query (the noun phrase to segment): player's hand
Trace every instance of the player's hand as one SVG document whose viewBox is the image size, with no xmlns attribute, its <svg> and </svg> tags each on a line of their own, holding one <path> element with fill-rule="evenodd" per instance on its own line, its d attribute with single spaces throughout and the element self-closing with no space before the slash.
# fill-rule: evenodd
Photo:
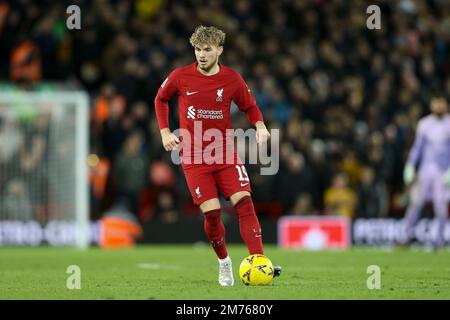
<svg viewBox="0 0 450 320">
<path fill-rule="evenodd" d="M 443 178 L 443 180 L 447 187 L 450 187 L 450 168 L 444 173 Z"/>
<path fill-rule="evenodd" d="M 168 128 L 166 128 L 161 130 L 162 143 L 164 148 L 166 151 L 170 151 L 178 149 L 180 141 L 179 141 L 178 137 L 171 132 Z"/>
<path fill-rule="evenodd" d="M 270 134 L 265 125 L 260 121 L 259 120 L 256 124 L 256 129 L 257 127 L 256 134 L 256 141 L 259 146 L 260 146 L 264 143 L 270 138 Z"/>
<path fill-rule="evenodd" d="M 415 169 L 413 164 L 409 163 L 408 162 L 405 166 L 403 174 L 404 183 L 407 185 L 410 185 L 413 181 L 415 177 Z"/>
</svg>

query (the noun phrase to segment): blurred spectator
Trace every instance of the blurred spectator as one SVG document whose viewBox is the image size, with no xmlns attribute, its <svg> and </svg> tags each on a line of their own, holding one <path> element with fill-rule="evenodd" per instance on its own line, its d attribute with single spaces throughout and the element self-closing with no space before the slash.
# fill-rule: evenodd
<svg viewBox="0 0 450 320">
<path fill-rule="evenodd" d="M 46 156 L 46 152 L 48 140 L 45 136 L 45 132 L 48 128 L 48 123 L 43 125 L 47 127 L 42 129 L 44 132 L 35 131 L 27 132 L 29 136 L 25 139 L 26 143 L 22 147 L 19 153 L 19 160 L 11 170 L 16 173 L 25 181 L 27 181 L 27 188 L 34 191 L 29 195 L 32 204 L 35 218 L 40 221 L 45 221 L 49 218 L 51 202 L 49 187 L 49 177 L 47 165 L 43 162 Z M 55 209 L 52 213 L 54 219 L 59 217 L 64 213 Z M 55 185 L 54 192 L 59 192 Z M 38 117 L 36 123 L 39 123 Z"/>
<path fill-rule="evenodd" d="M 40 50 L 33 41 L 24 41 L 16 46 L 13 50 L 11 55 L 10 72 L 10 78 L 14 81 L 28 83 L 32 83 L 41 80 L 42 76 L 41 65 L 41 61 Z"/>
<path fill-rule="evenodd" d="M 12 220 L 27 221 L 33 219 L 33 208 L 32 203 L 27 190 L 25 182 L 19 179 L 20 178 L 16 178 L 9 181 L 4 191 L 4 195 L 0 197 L 0 218 L 3 220 Z"/>
<path fill-rule="evenodd" d="M 377 178 L 374 171 L 370 166 L 366 166 L 361 170 L 360 182 L 357 191 L 358 200 L 357 213 L 357 217 L 368 218 L 375 218 L 386 217 L 388 212 L 388 192 L 385 183 Z"/>
<path fill-rule="evenodd" d="M 122 248 L 126 248 L 134 246 L 135 242 L 143 236 L 143 231 L 134 214 L 129 211 L 129 206 L 127 201 L 120 200 L 112 206 L 109 210 L 105 212 L 100 222 L 100 233 L 99 246 L 105 249 Z"/>
<path fill-rule="evenodd" d="M 114 160 L 122 145 L 129 131 L 133 130 L 133 123 L 131 118 L 123 116 L 124 111 L 123 107 L 118 102 L 114 102 L 110 105 L 107 117 L 100 122 L 96 122 L 99 126 L 92 131 L 97 132 L 96 136 L 99 140 L 95 146 L 102 151 L 102 155 L 109 159 Z"/>
<path fill-rule="evenodd" d="M 110 117 L 114 119 L 120 118 L 124 112 L 125 108 L 125 101 L 123 97 L 117 94 L 113 85 L 109 84 L 105 84 L 102 88 L 101 95 L 97 99 L 94 106 L 93 115 L 94 123 L 98 131 L 102 127 L 103 123 Z"/>
<path fill-rule="evenodd" d="M 109 160 L 104 157 L 100 158 L 95 154 L 90 154 L 88 157 L 89 172 L 90 192 L 90 196 L 91 216 L 95 219 L 99 214 L 102 210 L 102 201 L 105 197 L 108 177 L 111 168 L 111 164 Z"/>
<path fill-rule="evenodd" d="M 178 213 L 176 207 L 175 200 L 172 193 L 166 191 L 162 191 L 164 192 L 159 193 L 157 200 L 155 211 L 155 216 L 158 217 L 161 222 L 168 223 L 173 223 L 178 221 Z"/>
<path fill-rule="evenodd" d="M 282 203 L 286 208 L 291 209 L 299 195 L 305 192 L 314 192 L 316 186 L 312 172 L 305 160 L 303 155 L 298 152 L 294 152 L 287 158 L 282 166 L 287 166 L 278 172 L 276 177 L 275 188 L 277 192 L 276 199 Z"/>
<path fill-rule="evenodd" d="M 290 212 L 291 214 L 296 215 L 301 215 L 305 216 L 316 215 L 317 213 L 313 206 L 312 199 L 311 195 L 308 193 L 301 193 L 297 198 L 295 202 L 294 206 Z"/>
<path fill-rule="evenodd" d="M 346 173 L 346 174 L 349 179 L 349 185 L 353 187 L 356 187 L 357 183 L 358 182 L 361 170 L 361 166 L 355 154 L 352 150 L 348 150 L 345 154 L 343 159 L 342 162 L 342 171 Z"/>
<path fill-rule="evenodd" d="M 160 187 L 173 188 L 175 181 L 175 177 L 173 172 L 169 165 L 165 162 L 161 161 L 154 161 L 150 167 L 150 180 L 153 185 Z"/>
<path fill-rule="evenodd" d="M 159 219 L 169 222 L 169 221 L 176 220 L 176 217 L 172 211 L 177 209 L 176 196 L 176 177 L 171 167 L 164 161 L 156 160 L 150 166 L 148 172 L 148 184 L 141 191 L 139 195 L 139 207 L 138 212 L 141 221 L 149 221 L 159 214 Z"/>
<path fill-rule="evenodd" d="M 8 115 L 5 110 L 2 117 L 0 119 L 0 162 L 5 164 L 11 161 L 20 149 L 24 142 L 24 133 L 23 131 L 13 118 L 12 115 Z"/>
<path fill-rule="evenodd" d="M 341 215 L 348 218 L 352 219 L 354 216 L 357 203 L 357 196 L 353 190 L 348 187 L 348 178 L 346 174 L 341 172 L 334 175 L 331 186 L 325 191 L 324 200 L 325 206 L 325 210 L 326 214 L 331 215 Z"/>
<path fill-rule="evenodd" d="M 137 212 L 138 196 L 139 192 L 144 186 L 146 182 L 146 174 L 148 165 L 147 160 L 142 151 L 143 135 L 139 130 L 131 134 L 125 141 L 121 150 L 118 154 L 114 162 L 113 167 L 114 179 L 119 199 L 125 199 L 129 204 L 130 211 L 136 214 Z"/>
</svg>

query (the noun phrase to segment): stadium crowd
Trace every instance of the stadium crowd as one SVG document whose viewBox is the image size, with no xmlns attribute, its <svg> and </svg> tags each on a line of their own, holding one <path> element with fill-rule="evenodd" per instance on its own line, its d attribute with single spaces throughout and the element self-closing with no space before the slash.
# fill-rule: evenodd
<svg viewBox="0 0 450 320">
<path fill-rule="evenodd" d="M 281 128 L 280 171 L 274 176 L 260 176 L 258 165 L 247 165 L 258 214 L 275 218 L 282 214 L 340 214 L 351 218 L 368 217 L 402 216 L 406 202 L 402 175 L 403 167 L 419 118 L 428 112 L 430 88 L 440 85 L 450 96 L 450 7 L 445 0 L 416 1 L 412 0 L 370 1 L 381 8 L 381 30 L 369 30 L 366 26 L 366 3 L 358 0 L 259 1 L 255 0 L 220 1 L 198 0 L 145 0 L 41 1 L 39 6 L 30 0 L 0 1 L 0 77 L 29 87 L 41 81 L 71 81 L 86 89 L 91 97 L 91 121 L 90 150 L 92 217 L 96 218 L 116 204 L 125 205 L 144 222 L 155 218 L 167 222 L 177 221 L 181 215 L 200 213 L 193 205 L 180 168 L 172 164 L 162 146 L 153 107 L 153 100 L 160 85 L 172 69 L 194 62 L 194 51 L 187 40 L 197 25 L 214 25 L 224 30 L 227 35 L 221 62 L 240 72 L 251 89 L 270 128 Z M 67 30 L 66 25 L 66 6 L 76 3 L 81 9 L 81 30 Z M 244 114 L 234 113 L 234 127 L 248 128 L 249 124 Z M 171 104 L 171 127 L 175 130 L 178 120 L 176 105 L 174 100 Z"/>
</svg>

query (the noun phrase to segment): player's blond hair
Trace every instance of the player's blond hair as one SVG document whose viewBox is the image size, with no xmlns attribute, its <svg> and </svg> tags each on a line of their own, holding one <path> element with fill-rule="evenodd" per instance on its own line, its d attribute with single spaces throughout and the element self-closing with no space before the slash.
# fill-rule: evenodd
<svg viewBox="0 0 450 320">
<path fill-rule="evenodd" d="M 193 33 L 190 38 L 190 42 L 193 47 L 197 46 L 206 45 L 212 45 L 218 47 L 223 46 L 225 41 L 226 33 L 221 30 L 213 26 L 208 27 L 202 25 L 197 27 Z"/>
</svg>

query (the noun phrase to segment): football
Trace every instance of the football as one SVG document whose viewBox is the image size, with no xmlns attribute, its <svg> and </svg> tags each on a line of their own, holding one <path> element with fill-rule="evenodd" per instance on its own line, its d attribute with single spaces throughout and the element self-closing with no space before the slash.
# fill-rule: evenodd
<svg viewBox="0 0 450 320">
<path fill-rule="evenodd" d="M 272 263 L 269 258 L 261 254 L 256 254 L 246 257 L 241 263 L 239 269 L 239 273 L 241 281 L 246 285 L 255 286 L 261 285 L 265 285 L 269 284 L 272 280 L 274 276 L 274 268 Z"/>
</svg>

